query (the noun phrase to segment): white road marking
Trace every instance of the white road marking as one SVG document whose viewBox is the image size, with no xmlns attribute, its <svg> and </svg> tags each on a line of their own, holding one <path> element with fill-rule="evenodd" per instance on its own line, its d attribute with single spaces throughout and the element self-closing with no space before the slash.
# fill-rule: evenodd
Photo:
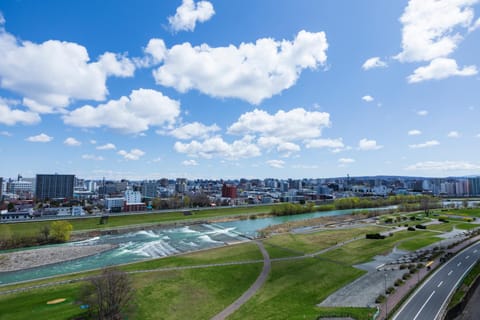
<svg viewBox="0 0 480 320">
<path fill-rule="evenodd" d="M 416 320 L 419 315 L 422 311 L 426 305 L 432 297 L 434 295 L 435 291 L 433 291 L 422 306 L 418 312 L 413 319 L 414 320 Z"/>
<path fill-rule="evenodd" d="M 450 272 L 449 271 L 448 276 L 450 276 L 453 272 L 451 269 Z"/>
<path fill-rule="evenodd" d="M 441 281 L 437 286 L 438 289 L 443 283 L 443 281 Z"/>
<path fill-rule="evenodd" d="M 461 264 L 461 263 L 460 261 L 457 265 L 458 268 Z"/>
<path fill-rule="evenodd" d="M 479 250 L 476 249 L 472 252 L 475 253 Z"/>
<path fill-rule="evenodd" d="M 465 259 L 469 259 L 470 257 L 471 256 L 466 256 Z"/>
</svg>

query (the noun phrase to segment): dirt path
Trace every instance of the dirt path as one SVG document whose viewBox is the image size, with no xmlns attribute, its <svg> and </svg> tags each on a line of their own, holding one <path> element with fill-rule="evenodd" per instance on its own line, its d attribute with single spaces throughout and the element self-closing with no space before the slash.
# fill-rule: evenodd
<svg viewBox="0 0 480 320">
<path fill-rule="evenodd" d="M 235 301 L 221 312 L 212 318 L 211 320 L 222 320 L 226 318 L 237 310 L 255 294 L 261 287 L 266 281 L 271 269 L 271 263 L 269 255 L 267 251 L 261 242 L 255 241 L 262 253 L 264 260 L 264 264 L 262 272 L 252 286 L 246 291 Z"/>
</svg>

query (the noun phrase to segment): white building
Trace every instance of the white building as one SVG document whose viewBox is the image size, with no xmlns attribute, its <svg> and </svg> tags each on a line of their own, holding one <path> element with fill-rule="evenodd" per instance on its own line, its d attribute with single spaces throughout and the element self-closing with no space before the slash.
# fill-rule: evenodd
<svg viewBox="0 0 480 320">
<path fill-rule="evenodd" d="M 137 204 L 141 203 L 142 194 L 138 191 L 128 190 L 125 191 L 125 195 L 124 197 L 127 204 Z"/>
</svg>

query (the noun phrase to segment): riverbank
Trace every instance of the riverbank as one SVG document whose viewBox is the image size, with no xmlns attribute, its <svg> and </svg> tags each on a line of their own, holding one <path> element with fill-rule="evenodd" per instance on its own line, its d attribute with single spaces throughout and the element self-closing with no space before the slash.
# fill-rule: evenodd
<svg viewBox="0 0 480 320">
<path fill-rule="evenodd" d="M 0 254 L 0 272 L 9 272 L 22 270 L 37 267 L 73 260 L 93 255 L 113 249 L 116 246 L 109 244 L 104 244 L 100 245 L 78 246 L 62 246 L 64 247 L 55 246 L 19 251 Z"/>
</svg>

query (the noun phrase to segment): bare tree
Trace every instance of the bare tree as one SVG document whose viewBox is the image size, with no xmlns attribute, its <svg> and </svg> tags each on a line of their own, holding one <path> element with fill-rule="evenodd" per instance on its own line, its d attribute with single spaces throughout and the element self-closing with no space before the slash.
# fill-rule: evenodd
<svg viewBox="0 0 480 320">
<path fill-rule="evenodd" d="M 134 304 L 134 298 L 135 292 L 127 273 L 116 268 L 105 268 L 100 275 L 91 278 L 84 292 L 85 300 L 89 306 L 89 312 L 92 318 L 102 320 L 122 320 L 124 316 L 133 312 Z"/>
</svg>

